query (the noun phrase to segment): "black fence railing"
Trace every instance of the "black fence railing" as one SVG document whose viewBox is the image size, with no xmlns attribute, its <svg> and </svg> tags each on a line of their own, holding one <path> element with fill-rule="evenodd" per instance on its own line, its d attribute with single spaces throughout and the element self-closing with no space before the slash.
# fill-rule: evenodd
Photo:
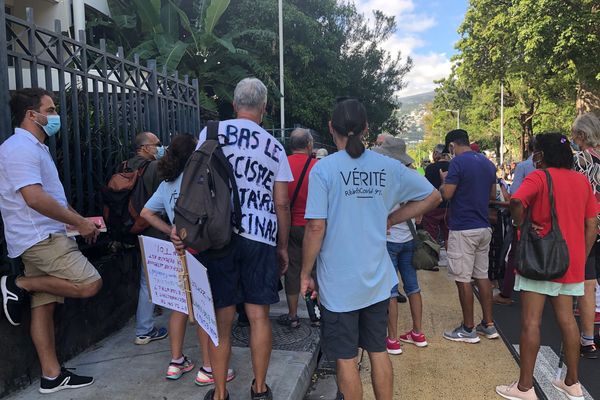
<svg viewBox="0 0 600 400">
<path fill-rule="evenodd" d="M 55 21 L 55 31 L 40 28 L 34 23 L 33 10 L 27 8 L 27 20 L 22 20 L 5 14 L 5 0 L 0 0 L 0 24 L 6 27 L 0 31 L 0 139 L 2 143 L 12 132 L 9 104 L 10 95 L 13 90 L 28 87 L 42 87 L 54 93 L 62 123 L 60 134 L 47 143 L 57 164 L 68 200 L 78 211 L 88 215 L 100 211 L 100 190 L 120 162 L 131 155 L 134 136 L 141 131 L 153 131 L 165 143 L 169 143 L 171 135 L 178 133 L 197 133 L 200 129 L 200 113 L 198 81 L 176 75 L 170 77 L 164 69 L 160 72 L 155 61 L 149 61 L 146 66 L 141 66 L 137 57 L 133 61 L 125 59 L 121 47 L 116 55 L 108 53 L 103 40 L 98 48 L 87 45 L 83 30 L 79 32 L 79 41 L 74 40 L 64 35 L 59 21 Z"/>
</svg>

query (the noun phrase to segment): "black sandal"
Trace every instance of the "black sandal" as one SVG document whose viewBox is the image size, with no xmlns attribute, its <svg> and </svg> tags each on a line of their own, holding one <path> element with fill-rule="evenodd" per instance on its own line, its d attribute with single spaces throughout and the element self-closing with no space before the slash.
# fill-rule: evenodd
<svg viewBox="0 0 600 400">
<path fill-rule="evenodd" d="M 294 317 L 296 318 L 292 318 L 287 314 L 282 314 L 284 315 L 280 315 L 277 319 L 278 324 L 283 326 L 287 326 L 291 328 L 296 328 L 300 327 L 300 321 L 298 316 Z"/>
<path fill-rule="evenodd" d="M 205 395 L 204 400 L 214 400 L 214 397 L 215 389 L 212 389 Z M 227 391 L 227 396 L 225 400 L 230 400 L 230 397 L 228 392 Z"/>
</svg>

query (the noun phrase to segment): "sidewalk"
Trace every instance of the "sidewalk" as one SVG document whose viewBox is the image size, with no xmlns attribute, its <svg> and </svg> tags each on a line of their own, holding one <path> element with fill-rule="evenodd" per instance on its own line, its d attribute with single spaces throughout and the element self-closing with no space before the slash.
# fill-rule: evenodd
<svg viewBox="0 0 600 400">
<path fill-rule="evenodd" d="M 423 328 L 429 343 L 429 347 L 421 348 L 408 344 L 403 345 L 404 354 L 391 356 L 394 372 L 394 399 L 414 399 L 425 400 L 458 399 L 496 400 L 500 398 L 495 392 L 495 386 L 509 383 L 518 378 L 518 366 L 502 339 L 489 340 L 484 338 L 477 344 L 470 344 L 451 342 L 442 337 L 443 331 L 457 326 L 462 318 L 458 297 L 455 284 L 447 279 L 446 267 L 437 272 L 419 271 L 418 275 L 424 303 Z M 320 375 L 320 379 L 311 388 L 305 400 L 334 400 L 337 389 L 334 376 L 329 371 Z M 363 384 L 363 400 L 374 400 L 368 356 L 365 352 L 361 370 L 361 377 Z M 398 332 L 402 334 L 412 328 L 409 303 L 399 304 Z M 481 310 L 476 300 L 475 309 L 476 321 L 481 321 Z"/>
<path fill-rule="evenodd" d="M 394 370 L 394 399 L 463 399 L 494 400 L 501 398 L 495 393 L 495 386 L 502 384 L 507 384 L 518 378 L 518 366 L 502 339 L 489 340 L 483 337 L 478 344 L 457 343 L 444 339 L 442 335 L 444 331 L 455 328 L 463 320 L 455 284 L 447 279 L 447 268 L 441 268 L 439 272 L 419 271 L 418 275 L 423 297 L 423 329 L 429 344 L 427 348 L 418 348 L 410 344 L 403 344 L 404 354 L 396 356 L 390 356 Z M 404 333 L 411 328 L 410 310 L 408 304 L 399 304 L 398 333 Z M 370 368 L 366 354 L 362 375 L 364 387 L 364 400 L 374 399 L 370 376 Z M 475 299 L 475 322 L 481 321 L 481 308 Z"/>
<path fill-rule="evenodd" d="M 195 374 L 199 366 L 200 354 L 194 327 L 189 324 L 183 351 L 196 363 L 197 368 L 177 381 L 168 381 L 164 376 L 170 359 L 169 338 L 142 346 L 133 345 L 134 321 L 132 320 L 124 328 L 73 359 L 65 363 L 65 366 L 77 368 L 75 373 L 94 376 L 96 381 L 90 387 L 74 390 L 65 390 L 54 394 L 42 395 L 38 393 L 39 381 L 34 382 L 31 386 L 6 398 L 10 400 L 64 400 L 68 399 L 87 400 L 111 400 L 115 399 L 140 400 L 202 399 L 204 395 L 211 387 L 199 387 L 194 384 Z M 267 377 L 267 382 L 273 391 L 275 400 L 297 400 L 302 399 L 310 383 L 316 364 L 319 349 L 317 328 L 311 328 L 308 320 L 303 318 L 301 328 L 293 330 L 280 326 L 272 319 L 274 335 L 274 347 Z M 231 398 L 237 400 L 250 398 L 250 386 L 253 378 L 251 366 L 250 349 L 246 346 L 249 328 L 235 328 L 233 333 L 234 341 L 231 366 L 235 369 L 237 376 L 228 386 Z M 288 310 L 284 301 L 272 307 L 271 312 L 272 318 Z M 157 325 L 166 326 L 168 321 L 168 311 L 162 316 L 157 318 Z M 299 312 L 301 317 L 308 318 L 305 308 Z"/>
</svg>

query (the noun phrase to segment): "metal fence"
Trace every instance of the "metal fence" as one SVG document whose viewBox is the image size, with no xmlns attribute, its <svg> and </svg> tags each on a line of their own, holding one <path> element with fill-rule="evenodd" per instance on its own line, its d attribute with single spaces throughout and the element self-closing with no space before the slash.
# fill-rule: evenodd
<svg viewBox="0 0 600 400">
<path fill-rule="evenodd" d="M 107 53 L 104 41 L 98 49 L 87 44 L 84 32 L 80 30 L 78 42 L 64 35 L 59 21 L 55 21 L 55 31 L 38 28 L 34 22 L 32 9 L 27 9 L 26 21 L 5 14 L 5 0 L 0 0 L 0 23 L 7 28 L 0 30 L 0 142 L 4 141 L 12 132 L 9 102 L 11 90 L 29 87 L 41 87 L 54 92 L 62 122 L 62 128 L 57 138 L 51 137 L 48 143 L 52 156 L 57 164 L 68 200 L 79 212 L 89 215 L 98 212 L 101 204 L 100 190 L 121 161 L 129 157 L 133 149 L 132 143 L 136 134 L 143 131 L 152 131 L 166 144 L 172 135 L 178 133 L 197 133 L 200 129 L 200 114 L 198 81 L 168 75 L 164 69 L 160 72 L 155 61 L 149 61 L 146 66 L 141 66 L 137 57 L 133 61 L 125 59 L 122 48 L 115 54 Z"/>
</svg>

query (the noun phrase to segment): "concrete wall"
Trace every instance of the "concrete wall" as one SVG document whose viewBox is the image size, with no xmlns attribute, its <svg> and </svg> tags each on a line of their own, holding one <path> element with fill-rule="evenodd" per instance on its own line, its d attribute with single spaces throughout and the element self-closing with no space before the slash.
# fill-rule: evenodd
<svg viewBox="0 0 600 400">
<path fill-rule="evenodd" d="M 56 341 L 60 362 L 64 362 L 121 327 L 126 323 L 135 312 L 137 301 L 139 282 L 139 257 L 135 249 L 116 253 L 109 251 L 107 247 L 102 246 L 91 252 L 84 252 L 99 271 L 103 279 L 103 288 L 98 295 L 90 299 L 66 299 L 65 305 L 58 305 L 55 313 Z M 0 317 L 0 398 L 15 390 L 26 386 L 39 377 L 40 370 L 35 351 L 29 333 L 29 310 L 20 327 L 14 327 L 8 323 L 4 316 Z M 0 275 L 6 274 L 10 269 L 5 256 L 4 246 L 0 233 Z"/>
<path fill-rule="evenodd" d="M 39 26 L 50 30 L 54 30 L 54 22 L 56 19 L 60 20 L 63 31 L 67 31 L 73 24 L 72 11 L 71 5 L 73 0 L 5 0 L 7 7 L 11 10 L 11 14 L 21 19 L 26 20 L 26 8 L 32 7 L 34 11 L 34 21 Z M 107 0 L 83 0 L 84 4 L 97 10 L 109 16 L 109 10 Z"/>
<path fill-rule="evenodd" d="M 32 7 L 34 11 L 34 20 L 37 25 L 46 29 L 54 30 L 54 21 L 57 19 L 61 21 L 63 30 L 67 30 L 71 24 L 70 0 L 7 0 L 6 4 L 11 10 L 11 14 L 21 19 L 26 20 L 26 7 Z"/>
</svg>

